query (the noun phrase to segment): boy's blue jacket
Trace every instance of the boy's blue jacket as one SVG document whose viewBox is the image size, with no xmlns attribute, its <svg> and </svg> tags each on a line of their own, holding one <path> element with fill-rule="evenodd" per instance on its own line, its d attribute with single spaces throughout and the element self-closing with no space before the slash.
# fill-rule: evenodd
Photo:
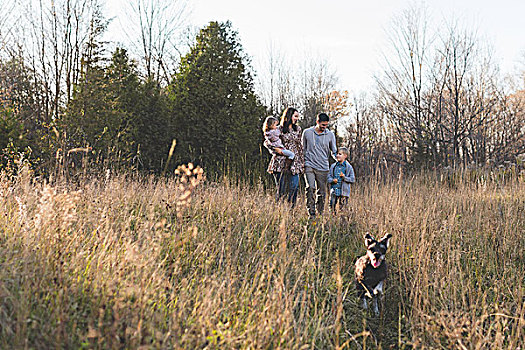
<svg viewBox="0 0 525 350">
<path fill-rule="evenodd" d="M 341 192 L 341 196 L 348 197 L 350 196 L 350 184 L 355 182 L 355 176 L 353 168 L 349 162 L 345 160 L 345 171 L 344 173 L 345 177 L 342 183 Z M 333 180 L 336 178 L 340 181 L 340 177 L 334 174 L 334 170 L 337 163 L 338 162 L 334 162 L 330 167 L 328 178 L 328 182 L 331 186 Z M 333 191 L 332 185 L 330 191 L 331 195 Z"/>
</svg>

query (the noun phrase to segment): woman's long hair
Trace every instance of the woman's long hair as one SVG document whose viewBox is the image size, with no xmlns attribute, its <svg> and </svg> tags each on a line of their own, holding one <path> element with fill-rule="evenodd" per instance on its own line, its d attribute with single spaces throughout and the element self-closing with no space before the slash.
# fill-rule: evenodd
<svg viewBox="0 0 525 350">
<path fill-rule="evenodd" d="M 292 123 L 292 117 L 297 110 L 295 108 L 289 107 L 284 110 L 284 111 L 282 115 L 280 123 L 282 128 L 281 132 L 284 133 L 288 133 L 289 131 L 289 126 L 292 125 L 292 129 L 297 132 L 297 125 Z"/>
</svg>

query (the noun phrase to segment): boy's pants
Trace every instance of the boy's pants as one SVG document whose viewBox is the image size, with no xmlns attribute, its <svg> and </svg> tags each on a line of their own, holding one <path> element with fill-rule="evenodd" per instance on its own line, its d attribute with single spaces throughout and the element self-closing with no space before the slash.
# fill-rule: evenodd
<svg viewBox="0 0 525 350">
<path fill-rule="evenodd" d="M 348 201 L 348 198 L 350 197 L 342 196 L 336 196 L 335 194 L 331 194 L 330 202 L 330 206 L 333 212 L 334 210 L 335 212 L 337 203 L 339 203 L 339 208 L 342 208 L 346 206 Z"/>
<path fill-rule="evenodd" d="M 329 171 L 323 171 L 312 168 L 307 166 L 305 169 L 306 191 L 307 199 L 306 203 L 308 210 L 309 216 L 315 216 L 316 208 L 319 214 L 322 215 L 324 207 L 325 200 L 327 188 L 327 180 Z"/>
</svg>

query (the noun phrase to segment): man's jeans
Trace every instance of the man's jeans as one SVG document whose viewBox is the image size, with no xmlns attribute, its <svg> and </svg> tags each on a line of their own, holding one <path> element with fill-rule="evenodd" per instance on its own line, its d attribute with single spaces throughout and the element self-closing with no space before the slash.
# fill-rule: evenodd
<svg viewBox="0 0 525 350">
<path fill-rule="evenodd" d="M 322 215 L 324 209 L 327 187 L 327 180 L 329 171 L 322 171 L 309 167 L 305 167 L 306 193 L 306 203 L 308 210 L 310 216 L 315 216 L 316 208 L 318 213 Z"/>
</svg>

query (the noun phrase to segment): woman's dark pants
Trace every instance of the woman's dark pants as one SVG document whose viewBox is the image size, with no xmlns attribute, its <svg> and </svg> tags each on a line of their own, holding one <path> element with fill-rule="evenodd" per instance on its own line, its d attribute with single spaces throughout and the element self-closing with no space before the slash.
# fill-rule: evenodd
<svg viewBox="0 0 525 350">
<path fill-rule="evenodd" d="M 273 174 L 277 190 L 276 197 L 277 201 L 286 196 L 287 201 L 292 204 L 292 208 L 295 206 L 297 197 L 299 181 L 299 174 L 293 175 L 288 171 L 282 172 L 274 172 Z"/>
</svg>

